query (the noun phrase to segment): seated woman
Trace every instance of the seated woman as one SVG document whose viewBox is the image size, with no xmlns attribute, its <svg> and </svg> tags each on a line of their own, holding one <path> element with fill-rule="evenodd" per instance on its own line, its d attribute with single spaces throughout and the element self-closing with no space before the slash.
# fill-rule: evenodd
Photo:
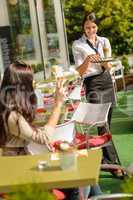
<svg viewBox="0 0 133 200">
<path fill-rule="evenodd" d="M 34 142 L 46 145 L 48 151 L 53 151 L 53 147 L 51 144 L 51 139 L 60 116 L 61 110 L 66 94 L 66 89 L 64 86 L 66 80 L 58 79 L 56 87 L 55 98 L 55 104 L 51 115 L 43 129 L 33 126 L 32 123 L 35 118 L 36 108 L 37 104 L 37 100 L 36 96 L 34 92 L 33 83 L 33 72 L 32 67 L 26 64 L 16 61 L 6 68 L 4 74 L 3 79 L 1 84 L 0 95 L 0 130 L 1 128 L 0 135 L 0 146 L 2 149 L 2 156 L 14 156 L 28 154 L 27 150 L 27 146 L 30 141 L 34 141 Z M 79 200 L 78 189 L 71 189 L 69 190 L 65 190 L 66 194 L 67 200 Z"/>
<path fill-rule="evenodd" d="M 13 63 L 5 69 L 4 76 L 1 84 L 0 97 L 1 101 L 0 102 L 0 126 L 1 130 L 0 135 L 0 144 L 2 147 L 2 155 L 15 155 L 26 154 L 26 148 L 29 141 L 33 141 L 41 144 L 45 144 L 50 152 L 52 148 L 50 141 L 56 125 L 60 116 L 62 104 L 63 104 L 65 95 L 65 88 L 63 87 L 65 80 L 59 79 L 56 87 L 55 104 L 51 115 L 48 121 L 43 130 L 33 126 L 32 123 L 35 117 L 35 114 L 37 102 L 36 96 L 34 92 L 33 85 L 33 72 L 32 67 L 24 63 L 16 62 Z"/>
</svg>

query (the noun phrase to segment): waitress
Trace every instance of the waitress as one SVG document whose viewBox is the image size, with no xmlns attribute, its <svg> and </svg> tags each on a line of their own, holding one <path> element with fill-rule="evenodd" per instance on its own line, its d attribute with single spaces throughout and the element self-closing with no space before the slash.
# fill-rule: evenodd
<svg viewBox="0 0 133 200">
<path fill-rule="evenodd" d="M 111 57 L 111 46 L 109 41 L 107 38 L 103 37 L 97 35 L 98 25 L 98 20 L 95 15 L 96 14 L 92 12 L 92 13 L 85 15 L 85 16 L 82 23 L 82 27 L 83 33 L 82 37 L 77 40 L 74 41 L 72 45 L 73 56 L 75 61 L 75 65 L 77 70 L 81 76 L 84 80 L 84 85 L 86 96 L 87 102 L 94 103 L 107 103 L 111 102 L 113 106 L 115 102 L 115 98 L 112 80 L 111 76 L 109 72 L 112 66 L 111 63 L 107 62 L 98 62 L 102 59 L 106 57 Z M 119 158 L 118 158 L 116 150 L 113 143 L 111 145 L 103 148 L 103 163 L 114 164 L 120 164 Z M 102 126 L 104 127 L 98 127 L 98 134 L 101 135 L 107 132 L 106 127 Z M 114 175 L 118 177 L 122 177 L 122 172 L 118 170 L 110 172 Z M 110 128 L 112 113 L 112 106 L 109 111 L 108 118 L 108 122 Z"/>
</svg>

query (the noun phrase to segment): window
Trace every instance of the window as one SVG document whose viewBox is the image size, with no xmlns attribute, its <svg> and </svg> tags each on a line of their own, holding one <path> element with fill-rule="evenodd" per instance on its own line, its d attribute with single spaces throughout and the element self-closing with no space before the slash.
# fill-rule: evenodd
<svg viewBox="0 0 133 200">
<path fill-rule="evenodd" d="M 22 1 L 16 0 L 7 0 L 8 5 L 9 15 L 10 20 L 12 37 L 14 53 L 15 54 L 14 56 L 18 58 L 26 59 L 26 60 L 34 58 L 35 54 L 34 46 L 31 23 L 29 7 L 28 0 L 20 0 Z"/>
</svg>

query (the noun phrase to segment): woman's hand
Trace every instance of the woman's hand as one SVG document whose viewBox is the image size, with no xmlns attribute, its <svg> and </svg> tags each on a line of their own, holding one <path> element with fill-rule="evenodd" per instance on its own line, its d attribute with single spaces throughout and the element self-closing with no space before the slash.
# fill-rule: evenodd
<svg viewBox="0 0 133 200">
<path fill-rule="evenodd" d="M 108 62 L 103 62 L 102 65 L 102 67 L 106 68 L 105 69 L 110 71 L 112 67 L 112 65 Z"/>
<path fill-rule="evenodd" d="M 99 54 L 92 54 L 87 56 L 88 62 L 92 63 L 96 63 L 101 59 Z"/>
<path fill-rule="evenodd" d="M 100 55 L 98 54 L 90 54 L 92 55 L 88 55 L 84 61 L 77 69 L 77 70 L 81 76 L 89 72 L 89 68 L 91 67 L 91 63 L 93 63 L 94 61 L 94 63 L 99 61 L 100 59 Z"/>
<path fill-rule="evenodd" d="M 88 55 L 85 60 L 84 62 L 85 66 L 84 70 L 86 70 L 83 72 L 88 73 L 92 63 L 94 63 L 98 62 L 100 58 L 99 54 L 90 54 L 92 55 Z"/>
<path fill-rule="evenodd" d="M 101 59 L 99 54 L 90 54 L 92 55 L 88 55 L 87 60 L 88 58 L 88 62 L 93 63 L 98 63 Z M 109 70 L 113 67 L 112 66 L 109 62 L 104 61 L 106 62 L 102 62 L 102 67 L 103 67 L 108 70 Z"/>
<path fill-rule="evenodd" d="M 67 95 L 67 91 L 66 84 L 65 84 L 67 81 L 65 78 L 61 77 L 57 79 L 56 86 L 55 101 L 56 104 L 61 104 L 62 105 Z"/>
<path fill-rule="evenodd" d="M 56 84 L 55 100 L 55 104 L 53 109 L 51 113 L 51 115 L 48 121 L 47 126 L 49 126 L 55 128 L 57 124 L 60 117 L 62 105 L 66 97 L 66 82 L 65 78 L 61 77 L 62 78 L 58 78 Z"/>
</svg>

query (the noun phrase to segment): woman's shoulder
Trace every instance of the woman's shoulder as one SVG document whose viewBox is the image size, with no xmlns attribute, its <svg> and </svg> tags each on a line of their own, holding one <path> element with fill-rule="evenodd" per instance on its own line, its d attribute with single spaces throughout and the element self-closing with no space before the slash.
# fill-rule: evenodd
<svg viewBox="0 0 133 200">
<path fill-rule="evenodd" d="M 72 44 L 74 45 L 80 43 L 81 42 L 81 38 L 77 38 L 79 39 L 74 40 Z"/>
<path fill-rule="evenodd" d="M 97 38 L 100 42 L 104 44 L 105 42 L 109 42 L 109 39 L 107 37 L 101 36 L 97 36 Z"/>
<path fill-rule="evenodd" d="M 23 118 L 23 117 L 19 112 L 15 111 L 11 111 L 8 117 L 8 123 L 11 124 L 15 124 L 18 120 L 19 118 Z"/>
<path fill-rule="evenodd" d="M 73 41 L 72 46 L 75 47 L 78 45 L 83 45 L 81 44 L 85 43 L 84 38 L 82 37 L 79 38 Z"/>
</svg>

